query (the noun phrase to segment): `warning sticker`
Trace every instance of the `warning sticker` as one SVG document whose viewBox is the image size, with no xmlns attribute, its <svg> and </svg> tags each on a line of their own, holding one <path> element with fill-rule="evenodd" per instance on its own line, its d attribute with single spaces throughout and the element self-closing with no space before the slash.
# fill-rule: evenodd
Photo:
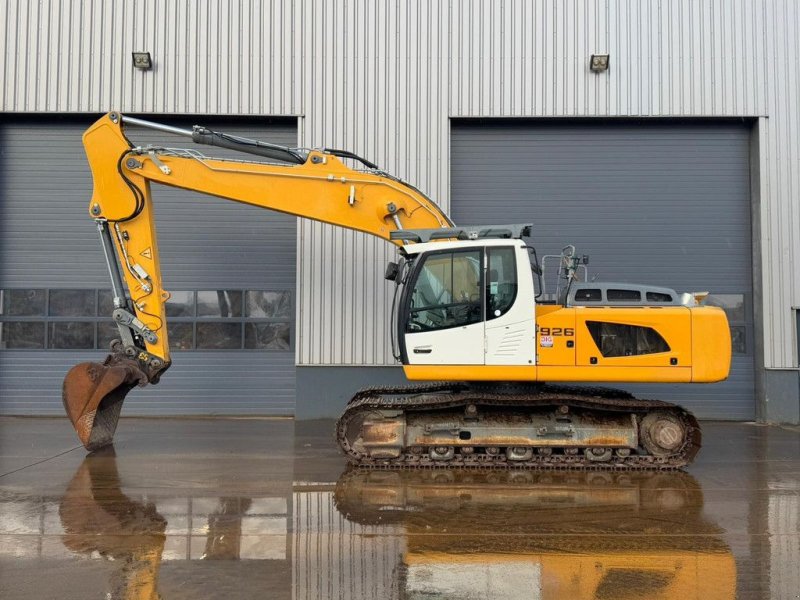
<svg viewBox="0 0 800 600">
<path fill-rule="evenodd" d="M 553 347 L 554 343 L 554 339 L 553 336 L 547 336 L 543 335 L 541 336 L 540 337 L 540 346 L 543 347 Z"/>
<path fill-rule="evenodd" d="M 141 256 L 150 259 L 152 259 L 152 252 L 150 247 L 148 247 L 140 253 Z"/>
</svg>

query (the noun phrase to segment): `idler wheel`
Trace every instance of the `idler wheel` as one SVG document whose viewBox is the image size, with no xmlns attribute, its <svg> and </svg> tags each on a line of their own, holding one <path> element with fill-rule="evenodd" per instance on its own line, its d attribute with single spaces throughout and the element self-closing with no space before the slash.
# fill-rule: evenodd
<svg viewBox="0 0 800 600">
<path fill-rule="evenodd" d="M 533 453 L 533 449 L 529 447 L 510 447 L 506 449 L 506 455 L 509 460 L 514 461 L 520 461 L 531 460 Z"/>
<path fill-rule="evenodd" d="M 677 453 L 686 441 L 686 430 L 679 417 L 663 412 L 655 412 L 646 415 L 641 421 L 640 428 L 640 440 L 644 448 L 652 455 L 658 457 L 667 457 Z"/>
<path fill-rule="evenodd" d="M 585 449 L 585 456 L 589 461 L 598 462 L 605 462 L 610 460 L 612 456 L 612 450 L 609 448 L 595 447 Z"/>
<path fill-rule="evenodd" d="M 442 446 L 430 447 L 430 458 L 435 461 L 448 461 L 454 459 L 454 447 Z"/>
</svg>

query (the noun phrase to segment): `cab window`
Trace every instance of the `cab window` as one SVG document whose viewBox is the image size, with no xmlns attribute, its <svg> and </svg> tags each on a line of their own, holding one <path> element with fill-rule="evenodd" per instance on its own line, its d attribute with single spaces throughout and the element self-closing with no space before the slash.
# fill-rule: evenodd
<svg viewBox="0 0 800 600">
<path fill-rule="evenodd" d="M 482 320 L 482 307 L 480 290 L 482 285 L 481 268 L 481 252 L 477 250 L 431 254 L 426 257 L 415 282 L 411 296 L 406 332 L 413 332 L 437 330 L 478 323 Z"/>
<path fill-rule="evenodd" d="M 514 248 L 488 248 L 488 267 L 486 287 L 487 308 L 486 313 L 486 320 L 498 318 L 508 312 L 516 299 L 517 291 L 517 278 Z"/>
</svg>

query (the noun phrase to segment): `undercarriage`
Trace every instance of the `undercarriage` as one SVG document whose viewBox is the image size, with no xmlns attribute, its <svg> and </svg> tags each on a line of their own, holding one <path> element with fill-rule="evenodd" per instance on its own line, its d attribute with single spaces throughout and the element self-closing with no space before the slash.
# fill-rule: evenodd
<svg viewBox="0 0 800 600">
<path fill-rule="evenodd" d="M 546 384 L 488 384 L 440 383 L 400 387 L 380 387 L 361 390 L 351 400 L 337 424 L 337 441 L 351 464 L 369 468 L 429 467 L 633 469 L 675 469 L 688 465 L 701 446 L 700 428 L 694 416 L 676 405 L 662 401 L 638 399 L 624 391 L 607 388 L 562 386 Z"/>
</svg>

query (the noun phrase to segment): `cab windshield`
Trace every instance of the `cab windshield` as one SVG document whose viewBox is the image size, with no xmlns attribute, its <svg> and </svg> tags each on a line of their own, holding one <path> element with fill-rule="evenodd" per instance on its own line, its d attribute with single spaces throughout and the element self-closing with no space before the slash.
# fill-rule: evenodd
<svg viewBox="0 0 800 600">
<path fill-rule="evenodd" d="M 482 320 L 482 308 L 481 297 L 482 281 L 481 254 L 480 250 L 471 250 L 432 254 L 426 257 L 415 282 L 411 297 L 411 302 L 406 330 L 410 332 L 435 330 L 478 323 Z"/>
</svg>

